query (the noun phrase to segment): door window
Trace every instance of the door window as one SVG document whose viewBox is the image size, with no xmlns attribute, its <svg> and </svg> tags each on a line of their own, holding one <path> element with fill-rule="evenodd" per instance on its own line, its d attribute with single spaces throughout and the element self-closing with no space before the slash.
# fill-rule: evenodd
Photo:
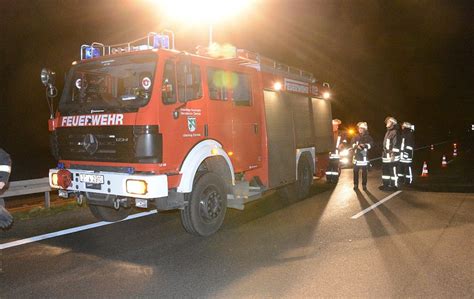
<svg viewBox="0 0 474 299">
<path fill-rule="evenodd" d="M 165 64 L 164 69 L 162 85 L 162 100 L 164 104 L 171 104 L 176 103 L 176 80 L 175 63 L 172 61 L 168 60 Z"/>
<path fill-rule="evenodd" d="M 228 92 L 229 84 L 232 80 L 232 73 L 219 69 L 213 68 L 209 68 L 207 71 L 209 97 L 213 100 L 224 100 L 224 101 L 228 99 Z"/>
<path fill-rule="evenodd" d="M 182 64 L 178 63 L 178 94 L 180 102 L 184 102 L 198 99 L 202 97 L 202 92 L 201 73 L 200 66 L 195 64 L 191 64 L 190 70 L 186 70 L 187 67 L 183 66 Z"/>
<path fill-rule="evenodd" d="M 236 106 L 250 106 L 252 98 L 250 78 L 249 75 L 241 73 L 236 73 L 235 77 L 237 78 L 236 84 L 235 85 L 233 89 L 232 96 L 234 102 Z"/>
</svg>

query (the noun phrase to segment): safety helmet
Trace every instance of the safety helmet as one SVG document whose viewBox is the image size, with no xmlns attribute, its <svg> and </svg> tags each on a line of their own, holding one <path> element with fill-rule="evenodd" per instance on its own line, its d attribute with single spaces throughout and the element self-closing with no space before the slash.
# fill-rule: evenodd
<svg viewBox="0 0 474 299">
<path fill-rule="evenodd" d="M 402 128 L 407 128 L 414 131 L 415 127 L 415 126 L 408 122 L 404 122 L 402 125 Z"/>
<path fill-rule="evenodd" d="M 386 117 L 385 122 L 386 123 L 390 122 L 389 121 L 393 123 L 393 124 L 397 124 L 397 120 L 393 117 L 390 116 Z"/>
<path fill-rule="evenodd" d="M 340 125 L 342 123 L 341 120 L 337 119 L 333 119 L 332 122 L 333 125 Z"/>
<path fill-rule="evenodd" d="M 364 128 L 362 129 L 368 130 L 368 126 L 367 122 L 359 122 L 358 124 L 357 122 L 357 127 L 360 128 Z"/>
</svg>

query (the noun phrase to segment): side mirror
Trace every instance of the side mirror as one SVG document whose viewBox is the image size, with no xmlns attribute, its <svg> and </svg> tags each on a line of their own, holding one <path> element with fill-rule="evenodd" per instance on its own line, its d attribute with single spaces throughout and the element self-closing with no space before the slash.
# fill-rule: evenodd
<svg viewBox="0 0 474 299">
<path fill-rule="evenodd" d="M 53 71 L 49 69 L 45 68 L 43 68 L 40 75 L 41 79 L 41 82 L 46 86 L 50 85 L 54 85 L 56 73 Z"/>
<path fill-rule="evenodd" d="M 43 68 L 40 75 L 41 81 L 44 85 L 46 88 L 46 98 L 48 106 L 50 113 L 50 119 L 54 119 L 54 112 L 53 101 L 54 99 L 57 95 L 57 90 L 54 84 L 55 84 L 55 76 L 56 76 L 55 72 L 49 69 L 45 68 Z"/>
</svg>

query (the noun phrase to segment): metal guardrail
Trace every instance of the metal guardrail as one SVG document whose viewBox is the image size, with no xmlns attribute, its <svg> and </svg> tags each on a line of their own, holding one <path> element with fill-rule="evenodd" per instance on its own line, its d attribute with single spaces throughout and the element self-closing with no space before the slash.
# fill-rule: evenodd
<svg viewBox="0 0 474 299">
<path fill-rule="evenodd" d="M 12 197 L 32 194 L 45 192 L 45 207 L 48 208 L 50 207 L 50 193 L 52 190 L 49 184 L 49 180 L 48 176 L 43 178 L 33 179 L 29 180 L 15 181 L 10 182 L 4 192 L 0 193 L 0 204 L 4 204 L 3 199 L 8 197 Z"/>
</svg>

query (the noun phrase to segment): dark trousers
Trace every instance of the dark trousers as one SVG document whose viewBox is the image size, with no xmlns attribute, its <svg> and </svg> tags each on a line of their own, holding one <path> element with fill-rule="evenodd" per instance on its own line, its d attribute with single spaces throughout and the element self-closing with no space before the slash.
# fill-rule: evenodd
<svg viewBox="0 0 474 299">
<path fill-rule="evenodd" d="M 339 175 L 339 164 L 340 160 L 337 158 L 332 158 L 329 160 L 329 164 L 327 169 L 326 174 L 328 180 L 334 180 L 338 179 Z"/>
<path fill-rule="evenodd" d="M 365 186 L 367 185 L 367 172 L 368 166 L 360 166 L 354 165 L 353 168 L 353 176 L 354 186 L 358 186 L 359 182 L 359 170 L 361 170 L 362 174 L 362 185 Z"/>
<path fill-rule="evenodd" d="M 383 186 L 388 187 L 398 187 L 398 177 L 397 172 L 398 162 L 391 162 L 387 163 L 383 163 L 382 166 L 382 178 Z"/>
<path fill-rule="evenodd" d="M 408 163 L 400 162 L 399 165 L 399 173 L 398 175 L 402 182 L 406 184 L 411 184 L 413 180 L 413 174 L 412 167 L 412 163 Z"/>
</svg>

